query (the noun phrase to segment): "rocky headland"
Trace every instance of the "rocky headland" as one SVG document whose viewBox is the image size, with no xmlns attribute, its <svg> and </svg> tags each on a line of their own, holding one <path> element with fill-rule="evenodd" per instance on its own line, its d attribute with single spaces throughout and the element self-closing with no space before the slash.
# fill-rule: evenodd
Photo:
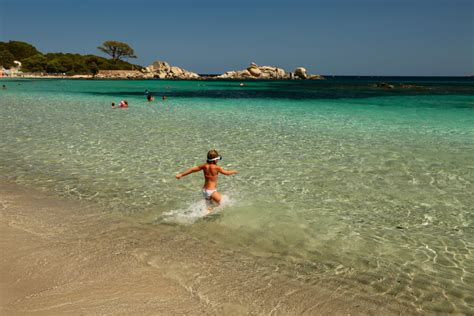
<svg viewBox="0 0 474 316">
<path fill-rule="evenodd" d="M 216 77 L 218 79 L 308 79 L 317 80 L 324 79 L 324 77 L 317 75 L 312 75 L 308 74 L 305 68 L 301 67 L 296 68 L 293 72 L 286 73 L 284 69 L 272 66 L 259 66 L 255 63 L 251 63 L 249 67 L 243 70 L 235 71 L 228 71 L 223 74 Z"/>
<path fill-rule="evenodd" d="M 201 77 L 198 74 L 176 66 L 171 66 L 166 62 L 157 60 L 152 64 L 140 70 L 101 70 L 96 74 L 95 78 L 100 79 L 168 79 L 197 79 Z"/>
<path fill-rule="evenodd" d="M 217 76 L 211 77 L 201 76 L 195 73 L 179 67 L 170 65 L 166 62 L 157 60 L 152 64 L 140 70 L 102 70 L 94 77 L 98 79 L 180 79 L 184 80 L 209 79 L 233 79 L 237 80 L 256 79 L 270 80 L 287 79 L 301 79 L 320 80 L 325 78 L 319 75 L 314 75 L 308 74 L 305 68 L 301 67 L 296 68 L 293 72 L 287 72 L 281 68 L 273 66 L 259 66 L 252 62 L 250 66 L 243 70 L 229 71 Z"/>
</svg>

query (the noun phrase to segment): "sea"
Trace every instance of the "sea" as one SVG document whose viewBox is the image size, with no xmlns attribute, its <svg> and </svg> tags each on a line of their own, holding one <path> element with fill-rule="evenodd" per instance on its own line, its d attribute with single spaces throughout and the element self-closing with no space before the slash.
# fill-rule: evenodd
<svg viewBox="0 0 474 316">
<path fill-rule="evenodd" d="M 171 235 L 177 232 L 203 245 L 209 244 L 225 253 L 231 251 L 236 263 L 241 258 L 279 267 L 281 274 L 294 281 L 321 286 L 336 284 L 347 293 L 395 299 L 424 314 L 439 313 L 474 314 L 474 78 L 468 77 L 329 77 L 325 80 L 259 81 L 97 80 L 33 79 L 0 79 L 0 85 L 7 85 L 0 93 L 0 180 L 46 191 L 59 197 L 93 203 L 116 219 L 122 219 L 146 230 L 155 230 Z M 223 158 L 219 163 L 223 168 L 239 170 L 238 175 L 220 176 L 218 189 L 223 196 L 223 204 L 206 217 L 207 206 L 201 195 L 203 175 L 195 173 L 176 181 L 175 174 L 205 162 L 209 149 L 216 149 Z M 129 109 L 111 108 L 125 99 L 129 101 Z M 147 102 L 145 90 L 155 96 L 155 101 Z"/>
</svg>

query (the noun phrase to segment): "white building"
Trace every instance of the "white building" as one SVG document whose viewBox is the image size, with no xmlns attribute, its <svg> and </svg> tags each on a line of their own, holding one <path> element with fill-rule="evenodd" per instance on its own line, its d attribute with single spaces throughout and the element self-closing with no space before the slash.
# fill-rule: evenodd
<svg viewBox="0 0 474 316">
<path fill-rule="evenodd" d="M 17 76 L 17 75 L 22 72 L 20 70 L 22 65 L 21 62 L 17 61 L 13 61 L 16 66 L 9 69 L 6 69 L 3 67 L 0 68 L 0 77 L 4 77 L 9 76 L 9 77 L 13 76 Z"/>
</svg>

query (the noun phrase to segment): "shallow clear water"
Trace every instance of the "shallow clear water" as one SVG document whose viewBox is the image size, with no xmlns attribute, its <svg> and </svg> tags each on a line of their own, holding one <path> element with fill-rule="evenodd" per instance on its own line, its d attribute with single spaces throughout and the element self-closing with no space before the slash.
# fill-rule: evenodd
<svg viewBox="0 0 474 316">
<path fill-rule="evenodd" d="M 357 79 L 337 78 L 323 82 L 247 82 L 243 88 L 236 82 L 200 81 L 125 81 L 3 80 L 9 89 L 0 91 L 0 177 L 25 185 L 44 188 L 64 196 L 97 202 L 113 213 L 158 229 L 162 225 L 176 225 L 193 236 L 270 261 L 307 266 L 303 280 L 315 278 L 344 280 L 349 286 L 372 295 L 392 295 L 423 311 L 470 313 L 474 311 L 474 82 L 466 79 L 437 80 L 409 79 L 395 81 L 423 86 L 419 88 L 385 90 L 372 87 L 378 79 Z M 207 150 L 216 148 L 224 157 L 222 166 L 241 171 L 237 176 L 219 178 L 219 191 L 226 196 L 226 202 L 208 221 L 200 218 L 205 209 L 200 192 L 203 176 L 194 174 L 177 181 L 174 174 L 204 161 Z M 110 103 L 129 99 L 130 109 L 111 109 Z M 157 102 L 147 103 L 144 95 L 145 88 L 158 95 Z M 167 101 L 161 100 L 160 95 L 168 95 Z"/>
</svg>

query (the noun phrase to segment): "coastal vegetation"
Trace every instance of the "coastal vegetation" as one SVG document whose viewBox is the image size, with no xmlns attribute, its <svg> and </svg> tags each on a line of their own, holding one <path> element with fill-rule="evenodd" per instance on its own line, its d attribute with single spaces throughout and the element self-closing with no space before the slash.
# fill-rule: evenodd
<svg viewBox="0 0 474 316">
<path fill-rule="evenodd" d="M 123 43 L 132 50 L 121 51 L 120 55 L 115 55 L 115 58 L 109 59 L 91 54 L 85 55 L 69 53 L 48 53 L 44 54 L 39 51 L 32 45 L 28 43 L 17 41 L 11 41 L 7 42 L 0 42 L 0 65 L 7 69 L 15 67 L 14 61 L 18 61 L 22 63 L 22 72 L 45 73 L 49 73 L 54 74 L 59 73 L 69 75 L 76 75 L 80 74 L 89 75 L 95 75 L 101 70 L 139 70 L 144 67 L 132 64 L 122 60 L 119 58 L 127 57 L 132 58 L 133 50 L 127 44 Z"/>
<path fill-rule="evenodd" d="M 0 65 L 2 65 L 6 68 L 9 69 L 15 65 L 14 62 L 15 58 L 14 57 L 9 51 L 4 49 L 0 49 Z"/>
<path fill-rule="evenodd" d="M 136 54 L 135 56 L 134 51 L 128 44 L 122 42 L 116 41 L 105 41 L 102 45 L 97 47 L 98 49 L 111 56 L 113 61 L 116 62 L 122 58 L 136 58 Z"/>
<path fill-rule="evenodd" d="M 137 58 L 132 47 L 126 43 L 108 40 L 96 48 L 111 57 L 110 59 L 90 54 L 84 55 L 73 53 L 43 53 L 39 51 L 31 44 L 18 41 L 0 42 L 0 66 L 6 69 L 11 69 L 10 73 L 19 74 L 23 77 L 48 76 L 57 77 L 70 76 L 103 79 L 186 79 L 190 80 L 211 78 L 207 76 L 201 76 L 196 73 L 177 66 L 173 66 L 164 61 L 158 60 L 146 67 L 129 63 L 122 59 Z M 319 80 L 326 79 L 322 76 L 309 74 L 304 67 L 298 67 L 292 72 L 288 72 L 281 68 L 274 66 L 259 66 L 252 62 L 246 69 L 228 71 L 212 78 L 228 80 L 287 80 L 291 79 L 306 80 Z"/>
<path fill-rule="evenodd" d="M 23 62 L 23 60 L 41 53 L 32 45 L 24 42 L 16 41 L 11 41 L 7 42 L 0 42 L 0 65 L 8 69 L 9 69 L 15 66 L 14 61 L 18 61 Z"/>
</svg>

